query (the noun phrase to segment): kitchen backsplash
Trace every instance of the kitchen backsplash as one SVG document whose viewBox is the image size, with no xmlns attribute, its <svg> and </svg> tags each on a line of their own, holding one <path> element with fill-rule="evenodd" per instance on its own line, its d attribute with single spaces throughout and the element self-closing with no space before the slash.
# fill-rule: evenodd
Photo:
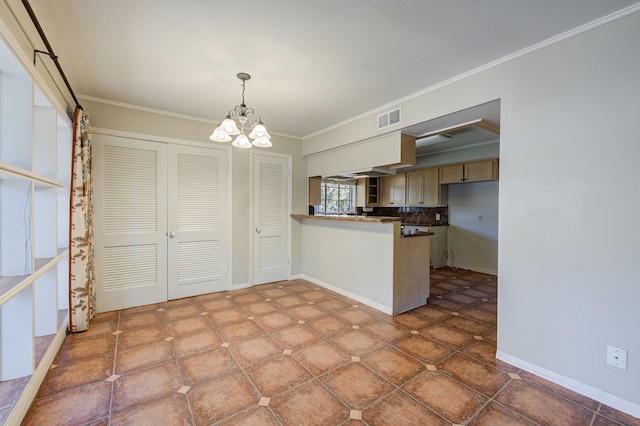
<svg viewBox="0 0 640 426">
<path fill-rule="evenodd" d="M 433 226 L 448 225 L 448 207 L 373 207 L 373 212 L 363 212 L 363 208 L 359 207 L 357 209 L 357 214 L 360 215 L 364 214 L 370 216 L 383 216 L 402 217 L 402 222 L 408 224 L 428 226 Z M 436 219 L 436 214 L 439 214 L 440 220 Z"/>
</svg>

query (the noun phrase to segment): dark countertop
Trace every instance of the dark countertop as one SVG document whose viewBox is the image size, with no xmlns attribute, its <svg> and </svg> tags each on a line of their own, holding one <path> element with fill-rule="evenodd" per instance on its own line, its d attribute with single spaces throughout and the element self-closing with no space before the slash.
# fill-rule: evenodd
<svg viewBox="0 0 640 426">
<path fill-rule="evenodd" d="M 343 215 L 317 215 L 295 214 L 291 214 L 291 217 L 295 219 L 323 220 L 346 221 L 354 222 L 373 223 L 385 223 L 400 222 L 402 218 L 398 217 L 378 216 Z"/>
<path fill-rule="evenodd" d="M 433 232 L 428 232 L 418 231 L 420 232 L 412 233 L 401 233 L 401 238 L 419 237 L 426 236 L 432 236 L 436 234 Z"/>
<path fill-rule="evenodd" d="M 428 224 L 410 223 L 402 222 L 401 224 L 406 227 L 409 228 L 413 226 L 414 227 L 434 227 L 445 226 L 449 226 L 449 224 Z"/>
</svg>

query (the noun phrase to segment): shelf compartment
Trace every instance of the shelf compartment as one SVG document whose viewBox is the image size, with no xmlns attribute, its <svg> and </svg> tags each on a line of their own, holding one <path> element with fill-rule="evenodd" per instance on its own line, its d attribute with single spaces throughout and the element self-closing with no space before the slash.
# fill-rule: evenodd
<svg viewBox="0 0 640 426">
<path fill-rule="evenodd" d="M 41 258 L 35 259 L 35 270 L 34 274 L 10 276 L 0 276 L 0 306 L 1 306 L 8 302 L 20 292 L 30 285 L 38 278 L 48 270 L 56 265 L 56 264 L 67 256 L 67 252 L 63 251 L 54 258 Z"/>
<path fill-rule="evenodd" d="M 33 205 L 34 217 L 34 255 L 36 258 L 55 257 L 57 253 L 58 242 L 57 227 L 57 192 L 56 188 L 50 188 L 42 189 L 36 188 L 34 195 Z"/>
<path fill-rule="evenodd" d="M 70 192 L 66 189 L 57 189 L 57 247 L 68 247 L 69 243 L 69 219 L 70 197 Z"/>
<path fill-rule="evenodd" d="M 31 230 L 32 222 L 32 208 L 33 194 L 31 182 L 18 179 L 2 179 L 0 185 L 0 276 L 29 275 L 32 271 L 32 234 Z"/>
<path fill-rule="evenodd" d="M 71 179 L 72 148 L 73 144 L 72 137 L 72 122 L 65 116 L 58 114 L 57 127 L 57 180 L 69 186 Z"/>
<path fill-rule="evenodd" d="M 32 80 L 26 71 L 13 56 L 3 43 L 0 43 L 0 93 L 3 93 L 0 97 L 0 161 L 8 162 L 26 170 L 31 170 L 32 164 L 32 119 L 33 87 Z"/>
<path fill-rule="evenodd" d="M 52 180 L 57 180 L 57 130 L 57 113 L 48 102 L 37 88 L 35 94 L 41 94 L 37 98 L 41 98 L 38 105 L 34 106 L 34 132 L 33 171 Z"/>
<path fill-rule="evenodd" d="M 58 300 L 57 289 L 57 268 L 53 267 L 46 270 L 34 283 L 34 330 L 36 338 L 56 333 L 58 323 L 58 309 L 57 304 Z"/>
<path fill-rule="evenodd" d="M 57 263 L 57 274 L 58 300 L 57 305 L 59 310 L 67 310 L 69 302 L 69 273 L 68 250 L 69 249 L 63 248 L 58 250 L 58 256 L 60 259 Z"/>
<path fill-rule="evenodd" d="M 66 330 L 68 323 L 69 316 L 69 312 L 68 308 L 63 308 L 65 309 L 59 309 L 58 312 L 58 329 L 59 329 L 64 326 L 65 330 Z"/>
<path fill-rule="evenodd" d="M 35 346 L 35 364 L 36 368 L 39 366 L 47 350 L 55 338 L 56 334 L 51 334 L 40 336 L 36 336 L 34 340 Z"/>
<path fill-rule="evenodd" d="M 34 369 L 33 312 L 33 287 L 28 285 L 0 307 L 0 343 L 1 361 L 0 380 L 5 381 L 31 375 Z"/>
</svg>

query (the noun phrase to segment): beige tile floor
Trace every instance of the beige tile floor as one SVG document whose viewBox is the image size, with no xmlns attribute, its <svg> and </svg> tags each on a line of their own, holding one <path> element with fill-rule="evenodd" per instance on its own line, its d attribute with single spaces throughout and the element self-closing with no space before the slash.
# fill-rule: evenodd
<svg viewBox="0 0 640 426">
<path fill-rule="evenodd" d="M 98 315 L 87 332 L 67 337 L 23 424 L 28 425 L 388 425 L 640 425 L 640 421 L 622 413 L 495 359 L 496 341 L 496 277 L 477 273 L 444 269 L 433 271 L 429 305 L 393 317 L 303 280 L 279 282 L 236 291 L 212 294 Z"/>
</svg>

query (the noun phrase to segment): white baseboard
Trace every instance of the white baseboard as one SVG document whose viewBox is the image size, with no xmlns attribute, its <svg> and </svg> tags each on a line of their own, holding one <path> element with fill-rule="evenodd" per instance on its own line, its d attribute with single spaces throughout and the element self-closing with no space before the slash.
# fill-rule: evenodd
<svg viewBox="0 0 640 426">
<path fill-rule="evenodd" d="M 548 370 L 500 351 L 497 351 L 496 358 L 507 363 L 515 366 L 573 391 L 637 418 L 640 418 L 640 405 L 636 404 L 583 383 Z"/>
<path fill-rule="evenodd" d="M 392 307 L 381 304 L 373 301 L 340 288 L 312 277 L 310 277 L 302 273 L 298 278 L 304 279 L 318 285 L 342 295 L 358 301 L 376 309 L 389 315 L 392 315 Z"/>
</svg>

